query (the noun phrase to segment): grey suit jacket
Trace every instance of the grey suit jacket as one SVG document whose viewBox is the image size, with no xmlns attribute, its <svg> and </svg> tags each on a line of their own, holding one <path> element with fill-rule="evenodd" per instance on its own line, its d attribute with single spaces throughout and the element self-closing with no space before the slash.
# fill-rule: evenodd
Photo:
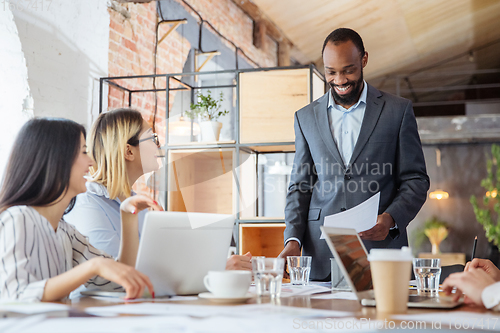
<svg viewBox="0 0 500 333">
<path fill-rule="evenodd" d="M 368 251 L 372 248 L 399 248 L 408 244 L 406 227 L 418 212 L 426 199 L 429 183 L 422 149 L 411 101 L 382 92 L 368 85 L 367 105 L 360 132 L 348 168 L 345 167 L 331 132 L 327 111 L 328 93 L 295 113 L 295 146 L 296 150 L 290 183 L 286 200 L 285 216 L 286 228 L 284 234 L 285 241 L 292 236 L 301 240 L 303 254 L 312 256 L 311 280 L 325 280 L 330 273 L 330 259 L 332 255 L 324 239 L 320 239 L 320 227 L 323 223 L 324 217 L 356 206 L 381 191 L 379 214 L 386 212 L 392 216 L 399 229 L 399 236 L 394 238 L 388 235 L 384 241 L 363 241 Z"/>
</svg>

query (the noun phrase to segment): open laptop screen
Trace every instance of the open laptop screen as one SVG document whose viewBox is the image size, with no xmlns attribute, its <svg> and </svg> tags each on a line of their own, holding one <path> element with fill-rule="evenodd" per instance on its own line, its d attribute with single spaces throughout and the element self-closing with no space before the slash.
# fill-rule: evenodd
<svg viewBox="0 0 500 333">
<path fill-rule="evenodd" d="M 373 289 L 370 267 L 366 252 L 357 235 L 337 234 L 327 234 L 333 244 L 335 249 L 356 289 L 357 292 Z"/>
</svg>

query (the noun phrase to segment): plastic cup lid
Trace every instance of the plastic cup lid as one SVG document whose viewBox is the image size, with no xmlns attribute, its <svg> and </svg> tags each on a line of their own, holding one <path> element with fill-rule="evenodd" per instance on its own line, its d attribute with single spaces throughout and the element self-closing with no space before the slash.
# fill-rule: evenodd
<svg viewBox="0 0 500 333">
<path fill-rule="evenodd" d="M 403 247 L 400 249 L 371 249 L 368 258 L 369 261 L 412 261 L 413 257 L 410 247 Z"/>
</svg>

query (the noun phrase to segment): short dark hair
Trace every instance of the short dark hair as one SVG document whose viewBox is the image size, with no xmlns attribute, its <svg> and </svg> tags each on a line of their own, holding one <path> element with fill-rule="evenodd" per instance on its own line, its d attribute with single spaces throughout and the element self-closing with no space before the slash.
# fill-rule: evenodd
<svg viewBox="0 0 500 333">
<path fill-rule="evenodd" d="M 0 212 L 10 207 L 19 205 L 38 206 L 47 206 L 53 204 L 68 190 L 72 166 L 80 151 L 81 134 L 86 135 L 85 127 L 71 120 L 59 118 L 35 118 L 24 124 L 15 140 L 4 175 L 0 192 Z M 75 197 L 71 201 L 66 211 L 67 213 L 74 207 Z"/>
<path fill-rule="evenodd" d="M 353 43 L 361 53 L 361 57 L 365 55 L 365 50 L 363 42 L 361 36 L 355 31 L 351 29 L 347 28 L 338 28 L 329 34 L 326 38 L 323 45 L 322 51 L 322 55 L 327 44 L 331 42 L 335 44 L 335 45 L 349 41 L 353 42 Z"/>
</svg>

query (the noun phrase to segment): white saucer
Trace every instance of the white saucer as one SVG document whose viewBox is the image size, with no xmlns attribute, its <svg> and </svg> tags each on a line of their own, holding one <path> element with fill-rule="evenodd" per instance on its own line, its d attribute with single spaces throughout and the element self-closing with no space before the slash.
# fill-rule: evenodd
<svg viewBox="0 0 500 333">
<path fill-rule="evenodd" d="M 209 292 L 203 292 L 198 295 L 198 297 L 203 299 L 207 299 L 214 302 L 227 303 L 241 303 L 255 296 L 254 294 L 248 293 L 242 297 L 226 297 L 220 298 L 222 297 L 217 297 L 213 294 Z"/>
</svg>

